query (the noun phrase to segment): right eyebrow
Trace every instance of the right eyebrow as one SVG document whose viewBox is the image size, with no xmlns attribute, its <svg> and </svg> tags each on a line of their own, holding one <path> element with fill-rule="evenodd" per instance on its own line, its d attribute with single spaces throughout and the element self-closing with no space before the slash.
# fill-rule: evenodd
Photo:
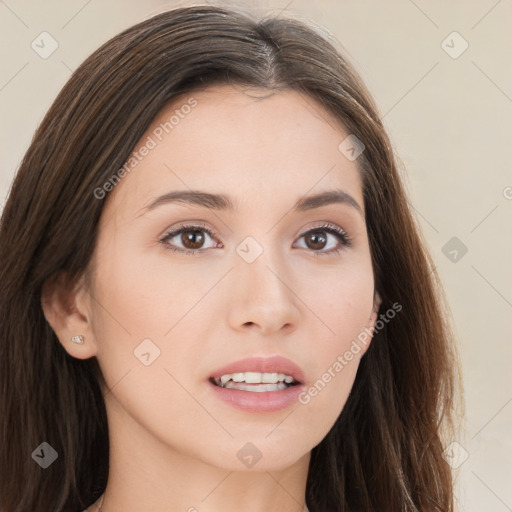
<svg viewBox="0 0 512 512">
<path fill-rule="evenodd" d="M 228 195 L 220 194 L 214 194 L 201 191 L 173 191 L 165 194 L 155 199 L 155 200 L 143 209 L 147 211 L 151 210 L 163 204 L 176 203 L 182 203 L 195 205 L 218 210 L 235 210 L 234 204 Z"/>
</svg>

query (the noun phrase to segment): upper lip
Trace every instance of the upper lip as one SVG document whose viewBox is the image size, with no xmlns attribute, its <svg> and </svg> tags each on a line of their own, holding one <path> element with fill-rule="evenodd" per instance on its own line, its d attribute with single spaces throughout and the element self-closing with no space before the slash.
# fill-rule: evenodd
<svg viewBox="0 0 512 512">
<path fill-rule="evenodd" d="M 303 383 L 305 378 L 303 372 L 300 367 L 287 358 L 280 356 L 273 356 L 269 357 L 261 356 L 239 360 L 219 369 L 214 371 L 210 376 L 211 379 L 219 378 L 227 374 L 248 372 L 271 373 L 281 373 L 292 377 L 296 383 Z"/>
</svg>

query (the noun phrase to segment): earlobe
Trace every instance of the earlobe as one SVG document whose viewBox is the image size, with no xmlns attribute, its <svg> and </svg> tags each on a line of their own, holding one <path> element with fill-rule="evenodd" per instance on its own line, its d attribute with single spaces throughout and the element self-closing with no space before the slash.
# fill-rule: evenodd
<svg viewBox="0 0 512 512">
<path fill-rule="evenodd" d="M 375 290 L 372 311 L 369 318 L 369 322 L 367 327 L 373 327 L 377 321 L 379 309 L 382 302 L 382 300 L 379 293 Z"/>
<path fill-rule="evenodd" d="M 359 354 L 359 358 L 363 357 L 373 339 L 374 328 L 378 318 L 379 310 L 382 300 L 379 293 L 375 290 L 374 296 L 373 307 L 366 326 L 364 332 L 360 335 L 363 335 L 365 340 L 363 350 Z"/>
<path fill-rule="evenodd" d="M 375 291 L 374 295 L 374 299 L 373 312 L 375 313 L 375 317 L 377 315 L 381 304 L 382 304 L 382 300 L 380 295 L 378 291 Z"/>
<path fill-rule="evenodd" d="M 86 292 L 81 279 L 79 283 L 71 284 L 64 274 L 61 273 L 50 278 L 44 283 L 41 296 L 41 304 L 45 317 L 52 328 L 63 347 L 71 356 L 82 359 L 93 357 L 97 351 L 97 344 L 90 324 L 91 313 L 84 295 Z"/>
</svg>

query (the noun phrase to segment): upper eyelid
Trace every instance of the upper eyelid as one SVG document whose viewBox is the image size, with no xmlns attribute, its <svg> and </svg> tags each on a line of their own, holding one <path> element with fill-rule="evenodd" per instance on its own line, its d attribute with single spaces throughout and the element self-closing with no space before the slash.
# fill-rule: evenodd
<svg viewBox="0 0 512 512">
<path fill-rule="evenodd" d="M 194 228 L 200 228 L 197 230 L 203 230 L 207 232 L 213 236 L 219 237 L 221 235 L 217 231 L 212 228 L 207 226 L 200 223 L 196 224 L 197 223 L 186 223 L 175 228 L 169 228 L 159 237 L 160 239 L 168 237 L 172 234 L 178 234 L 180 231 L 189 229 L 191 230 Z"/>
<path fill-rule="evenodd" d="M 221 236 L 219 232 L 205 224 L 203 224 L 199 221 L 191 221 L 190 223 L 186 222 L 178 227 L 166 229 L 161 236 L 166 236 L 172 233 L 177 232 L 183 229 L 187 229 L 198 228 L 203 229 L 208 232 L 217 236 Z M 312 230 L 330 227 L 336 228 L 344 232 L 348 235 L 348 233 L 346 229 L 340 226 L 335 223 L 328 221 L 317 221 L 321 223 L 320 225 L 311 226 L 302 230 L 298 234 L 302 235 Z"/>
<path fill-rule="evenodd" d="M 187 222 L 175 228 L 169 228 L 159 238 L 160 241 L 176 236 L 182 231 L 189 229 L 200 228 L 197 230 L 205 230 L 211 237 L 219 238 L 220 234 L 214 229 L 198 221 L 188 223 Z M 320 225 L 311 226 L 300 231 L 296 236 L 301 237 L 312 231 L 331 228 L 338 230 L 346 237 L 348 243 L 352 243 L 352 236 L 342 227 L 329 221 L 319 221 Z M 329 233 L 334 236 L 334 233 Z M 202 249 L 198 249 L 199 252 Z"/>
</svg>

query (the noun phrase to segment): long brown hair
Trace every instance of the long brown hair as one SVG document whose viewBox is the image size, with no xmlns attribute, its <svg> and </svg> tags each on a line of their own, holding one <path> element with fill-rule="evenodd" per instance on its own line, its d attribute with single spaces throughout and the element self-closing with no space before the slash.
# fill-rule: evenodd
<svg viewBox="0 0 512 512">
<path fill-rule="evenodd" d="M 349 400 L 328 435 L 312 450 L 305 501 L 312 512 L 347 511 L 453 511 L 452 471 L 443 457 L 443 433 L 453 431 L 455 390 L 460 378 L 448 311 L 438 277 L 406 195 L 391 146 L 373 102 L 360 78 L 333 44 L 302 21 L 272 17 L 259 20 L 241 11 L 210 6 L 193 6 L 169 10 L 120 33 L 93 53 L 71 76 L 39 126 L 15 178 L 0 224 L 0 473 L 0 506 L 3 512 L 78 511 L 93 503 L 106 487 L 109 460 L 108 423 L 100 384 L 102 377 L 96 358 L 81 360 L 69 356 L 44 317 L 40 301 L 44 282 L 60 274 L 74 283 L 86 270 L 93 252 L 104 201 L 97 199 L 93 193 L 119 171 L 158 112 L 175 97 L 213 84 L 232 83 L 276 90 L 293 89 L 315 98 L 366 146 L 357 161 L 362 176 L 367 228 L 376 284 L 383 312 L 398 302 L 404 309 L 378 331 L 361 362 Z M 45 441 L 59 454 L 57 460 L 45 470 L 33 461 L 32 452 Z"/>
</svg>

